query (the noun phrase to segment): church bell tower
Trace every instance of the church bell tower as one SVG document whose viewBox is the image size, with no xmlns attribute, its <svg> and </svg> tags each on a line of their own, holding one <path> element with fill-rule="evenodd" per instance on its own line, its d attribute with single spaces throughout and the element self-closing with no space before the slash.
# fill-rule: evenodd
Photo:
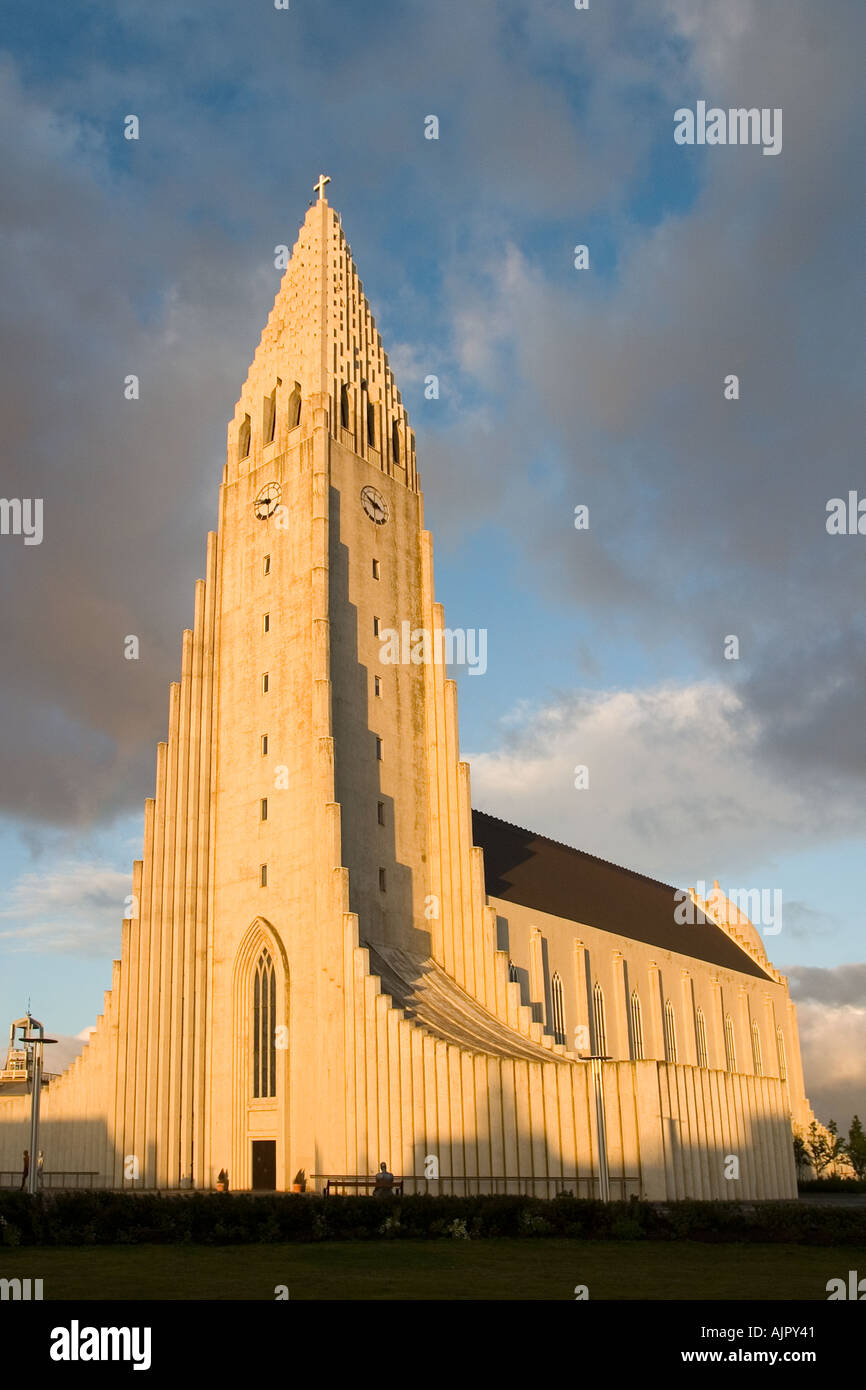
<svg viewBox="0 0 866 1390">
<path fill-rule="evenodd" d="M 448 953 L 442 931 L 458 906 L 472 914 L 469 838 L 461 862 L 457 819 L 456 710 L 441 667 L 382 660 L 384 633 L 433 628 L 442 621 L 432 604 L 432 551 L 423 516 L 412 431 L 338 217 L 320 179 L 228 430 L 228 451 L 215 547 L 214 766 L 210 907 L 212 1069 L 210 1167 L 228 1163 L 241 1187 L 272 1173 L 283 1188 L 298 1169 L 317 1172 L 324 1159 L 355 1171 L 345 1132 L 346 1025 L 346 916 L 352 917 L 360 944 L 415 963 L 436 955 L 476 992 L 475 964 L 461 939 Z M 447 874 L 440 867 L 440 823 L 448 841 Z M 481 932 L 481 897 L 474 912 Z"/>
</svg>

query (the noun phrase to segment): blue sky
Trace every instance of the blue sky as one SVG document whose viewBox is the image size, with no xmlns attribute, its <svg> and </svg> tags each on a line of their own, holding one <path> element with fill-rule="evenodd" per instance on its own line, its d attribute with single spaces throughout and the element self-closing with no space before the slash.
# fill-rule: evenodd
<svg viewBox="0 0 866 1390">
<path fill-rule="evenodd" d="M 865 485 L 862 464 L 862 86 L 857 65 L 857 5 L 834 0 L 817 17 L 805 0 L 621 3 L 577 12 L 564 1 L 399 5 L 174 3 L 152 13 L 124 0 L 69 6 L 10 7 L 0 50 L 0 93 L 10 200 L 0 219 L 6 286 L 0 316 L 9 433 L 3 493 L 46 498 L 46 539 L 37 551 L 0 543 L 4 596 L 0 816 L 0 1011 L 11 1020 L 27 1000 L 55 1031 L 74 1034 L 96 1018 L 107 985 L 154 760 L 216 503 L 227 421 L 278 285 L 272 247 L 291 242 L 324 169 L 416 431 L 428 522 L 436 539 L 436 587 L 451 625 L 488 629 L 488 673 L 459 677 L 462 751 L 471 758 L 476 805 L 676 883 L 782 888 L 786 926 L 766 945 L 800 991 L 806 1043 L 828 1058 L 833 1028 L 866 1041 L 866 1009 L 838 981 L 865 960 L 856 867 L 864 852 L 864 538 L 826 536 L 826 499 Z M 784 149 L 676 147 L 672 112 L 696 102 L 784 108 Z M 133 679 L 117 655 L 124 632 L 142 634 L 143 658 Z M 116 388 L 124 371 L 140 372 L 144 395 L 133 418 Z M 726 373 L 740 374 L 741 400 L 723 401 Z M 121 138 L 128 112 L 141 119 L 140 141 Z M 576 504 L 590 506 L 590 531 L 574 531 Z M 574 790 L 575 764 L 590 766 L 590 790 Z M 573 267 L 577 243 L 590 246 L 590 270 Z M 721 656 L 729 633 L 740 637 L 739 661 Z M 424 399 L 426 374 L 440 377 L 440 399 Z M 427 114 L 439 115 L 439 140 L 423 139 Z"/>
</svg>

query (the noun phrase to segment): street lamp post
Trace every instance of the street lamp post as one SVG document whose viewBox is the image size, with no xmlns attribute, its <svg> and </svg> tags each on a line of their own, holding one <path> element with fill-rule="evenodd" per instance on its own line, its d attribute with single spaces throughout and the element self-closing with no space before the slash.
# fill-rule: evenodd
<svg viewBox="0 0 866 1390">
<path fill-rule="evenodd" d="M 21 1034 L 21 1039 L 27 1046 L 31 1091 L 30 1162 L 28 1177 L 27 1190 L 31 1195 L 37 1193 L 39 1178 L 38 1166 L 40 1105 L 43 1067 L 43 1049 L 45 1045 L 54 1044 L 57 1040 L 44 1037 L 44 1027 L 40 1022 L 32 1018 L 28 1013 L 25 1022 L 26 1031 Z"/>
</svg>

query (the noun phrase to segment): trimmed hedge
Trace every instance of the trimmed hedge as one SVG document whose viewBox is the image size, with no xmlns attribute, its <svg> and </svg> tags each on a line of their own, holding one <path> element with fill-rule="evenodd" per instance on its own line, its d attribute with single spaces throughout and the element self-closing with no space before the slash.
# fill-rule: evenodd
<svg viewBox="0 0 866 1390">
<path fill-rule="evenodd" d="M 607 1204 L 568 1197 L 545 1200 L 518 1196 L 369 1198 L 197 1193 L 161 1194 L 81 1191 L 37 1194 L 0 1192 L 0 1243 L 7 1245 L 74 1246 L 148 1243 L 214 1245 L 301 1241 L 442 1238 L 548 1237 L 615 1240 L 691 1240 L 705 1242 L 781 1243 L 827 1246 L 866 1244 L 866 1207 L 799 1205 L 795 1202 L 757 1203 L 683 1201 L 670 1205 L 633 1201 Z"/>
<path fill-rule="evenodd" d="M 815 1194 L 834 1193 L 844 1193 L 857 1194 L 866 1193 L 866 1180 L 849 1177 L 833 1176 L 802 1181 L 798 1182 L 798 1190 L 803 1193 Z"/>
</svg>

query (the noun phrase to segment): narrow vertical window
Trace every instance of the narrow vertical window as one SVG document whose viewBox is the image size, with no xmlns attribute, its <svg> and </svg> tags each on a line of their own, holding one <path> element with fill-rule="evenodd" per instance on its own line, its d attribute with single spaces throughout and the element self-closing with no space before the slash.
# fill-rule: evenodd
<svg viewBox="0 0 866 1390">
<path fill-rule="evenodd" d="M 262 692 L 267 694 L 269 687 L 269 678 L 268 673 L 263 673 L 262 678 Z"/>
<path fill-rule="evenodd" d="M 378 617 L 374 616 L 373 619 L 373 632 L 374 636 L 380 636 L 380 621 Z"/>
<path fill-rule="evenodd" d="M 373 557 L 372 562 L 372 575 L 375 580 L 380 579 L 380 567 L 379 560 Z"/>
<path fill-rule="evenodd" d="M 263 615 L 263 632 L 268 633 L 270 629 L 270 616 L 268 612 Z"/>
<path fill-rule="evenodd" d="M 266 756 L 268 753 L 268 735 L 261 735 L 261 752 L 262 756 Z"/>
<path fill-rule="evenodd" d="M 519 983 L 519 977 L 517 968 L 511 960 L 509 960 L 508 969 L 508 974 L 509 982 L 514 983 Z"/>
<path fill-rule="evenodd" d="M 263 408 L 263 443 L 268 444 L 273 442 L 275 438 L 276 412 L 276 386 L 269 396 L 265 398 Z"/>
<path fill-rule="evenodd" d="M 260 886 L 264 887 L 268 886 L 268 868 L 266 864 L 260 866 Z"/>
<path fill-rule="evenodd" d="M 761 1041 L 759 1027 L 757 1021 L 753 1020 L 751 1026 L 752 1049 L 753 1059 L 754 1074 L 758 1076 L 763 1076 L 763 1067 Z"/>
<path fill-rule="evenodd" d="M 736 1071 L 736 1054 L 733 1022 L 730 1014 L 725 1014 L 724 1026 L 726 1063 L 727 1070 L 732 1073 Z"/>
<path fill-rule="evenodd" d="M 376 443 L 375 418 L 375 408 L 373 404 L 368 401 L 366 414 L 367 418 L 367 442 L 370 447 L 375 447 Z"/>
<path fill-rule="evenodd" d="M 340 419 L 342 428 L 348 430 L 350 417 L 349 408 L 348 388 L 345 384 L 341 386 L 340 399 Z"/>
<path fill-rule="evenodd" d="M 262 822 L 268 820 L 268 802 L 267 798 L 262 798 L 260 804 L 260 813 Z"/>
<path fill-rule="evenodd" d="M 263 575 L 267 577 L 270 573 L 271 565 L 271 558 L 269 554 L 263 557 Z"/>
<path fill-rule="evenodd" d="M 301 397 L 300 384 L 295 381 L 293 390 L 288 401 L 287 414 L 287 424 L 289 429 L 293 429 L 300 424 L 301 414 Z"/>
<path fill-rule="evenodd" d="M 677 1063 L 677 1049 L 676 1028 L 674 1010 L 669 998 L 664 1004 L 664 1037 L 666 1062 Z"/>
<path fill-rule="evenodd" d="M 381 697 L 381 679 L 377 674 L 374 678 L 374 695 L 377 697 Z"/>
<path fill-rule="evenodd" d="M 637 991 L 633 989 L 630 999 L 630 1009 L 632 1056 L 632 1060 L 644 1060 L 645 1056 L 642 1020 L 642 1011 L 641 1002 Z"/>
<path fill-rule="evenodd" d="M 787 1074 L 786 1057 L 784 1037 L 782 1028 L 778 1025 L 776 1032 L 777 1049 L 779 1068 L 779 1076 L 782 1081 L 787 1081 Z"/>
<path fill-rule="evenodd" d="M 239 429 L 238 442 L 238 453 L 239 459 L 244 459 L 248 457 L 250 452 L 251 428 L 250 415 L 245 415 Z"/>
<path fill-rule="evenodd" d="M 708 1056 L 707 1035 L 705 1017 L 702 1008 L 698 1007 L 696 1014 L 697 1065 L 705 1069 L 708 1065 Z"/>
<path fill-rule="evenodd" d="M 593 988 L 593 1012 L 595 1055 L 600 1056 L 607 1056 L 606 1020 L 605 999 L 600 985 L 597 981 Z"/>
<path fill-rule="evenodd" d="M 269 952 L 264 948 L 256 965 L 253 983 L 253 1098 L 269 1098 L 276 1096 L 276 1042 L 275 1038 L 276 986 L 275 969 Z"/>
<path fill-rule="evenodd" d="M 381 737 L 377 735 L 376 740 L 376 752 L 377 760 L 383 760 L 383 741 Z"/>
<path fill-rule="evenodd" d="M 565 1045 L 566 1039 L 565 1012 L 563 982 L 557 971 L 553 976 L 551 983 L 553 1023 L 554 1038 L 556 1042 Z"/>
<path fill-rule="evenodd" d="M 400 464 L 400 440 L 399 427 L 395 419 L 392 428 L 392 456 L 394 463 Z"/>
<path fill-rule="evenodd" d="M 385 806 L 383 801 L 377 801 L 377 821 L 379 825 L 384 826 L 385 822 Z"/>
<path fill-rule="evenodd" d="M 384 868 L 379 868 L 378 874 L 379 876 L 379 885 L 380 891 L 385 892 L 386 890 L 386 872 Z"/>
</svg>

